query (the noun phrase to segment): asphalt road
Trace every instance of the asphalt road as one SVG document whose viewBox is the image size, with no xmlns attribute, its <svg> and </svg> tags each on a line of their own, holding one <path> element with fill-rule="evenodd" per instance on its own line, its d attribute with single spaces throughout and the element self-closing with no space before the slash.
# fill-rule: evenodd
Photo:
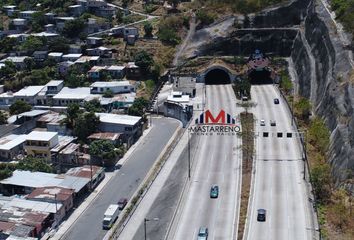
<svg viewBox="0 0 354 240">
<path fill-rule="evenodd" d="M 233 239 L 235 235 L 238 212 L 238 204 L 240 193 L 239 183 L 240 171 L 240 157 L 236 154 L 237 150 L 237 146 L 241 140 L 234 136 L 219 136 L 215 135 L 209 136 L 200 136 L 200 140 L 199 145 L 196 151 L 195 164 L 192 170 L 192 177 L 190 187 L 186 192 L 180 208 L 177 212 L 177 216 L 172 226 L 169 239 L 174 239 L 178 240 L 187 239 L 196 239 L 198 233 L 199 227 L 204 226 L 209 228 L 209 239 Z M 206 109 L 208 109 L 216 116 L 222 109 L 233 116 L 236 114 L 236 100 L 231 85 L 210 85 L 206 87 L 207 95 Z M 210 199 L 210 187 L 216 183 L 219 187 L 219 197 L 216 199 Z"/>
<path fill-rule="evenodd" d="M 254 110 L 256 120 L 256 131 L 258 134 L 256 141 L 256 170 L 254 186 L 254 193 L 251 204 L 251 210 L 248 214 L 248 240 L 275 240 L 280 239 L 295 240 L 302 239 L 300 240 L 312 239 L 313 235 L 313 227 L 311 221 L 312 214 L 306 193 L 305 184 L 303 177 L 303 165 L 301 149 L 298 143 L 296 136 L 289 138 L 285 136 L 278 138 L 276 132 L 294 132 L 291 123 L 291 116 L 287 110 L 286 105 L 280 97 L 276 89 L 271 85 L 257 85 L 252 87 L 251 93 L 252 99 L 257 105 Z M 266 209 L 267 213 L 265 222 L 257 222 L 257 209 L 261 208 Z M 273 104 L 274 98 L 280 98 L 280 104 Z M 260 126 L 260 119 L 265 119 L 266 126 Z M 270 126 L 270 120 L 276 120 L 276 126 Z M 269 132 L 269 138 L 263 137 L 263 132 Z"/>
<path fill-rule="evenodd" d="M 107 231 L 102 229 L 102 225 L 103 215 L 109 204 L 116 203 L 120 198 L 125 197 L 130 198 L 136 190 L 159 155 L 175 131 L 179 124 L 178 120 L 162 118 L 160 119 L 153 119 L 154 127 L 132 154 L 127 161 L 119 171 L 107 184 L 100 194 L 89 206 L 86 210 L 72 226 L 62 239 L 75 240 L 81 239 L 90 240 L 100 240 L 103 238 Z"/>
</svg>

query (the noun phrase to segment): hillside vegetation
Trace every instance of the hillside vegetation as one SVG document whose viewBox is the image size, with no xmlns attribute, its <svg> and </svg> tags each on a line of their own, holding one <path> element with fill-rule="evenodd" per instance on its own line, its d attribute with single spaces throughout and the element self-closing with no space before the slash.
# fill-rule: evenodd
<svg viewBox="0 0 354 240">
<path fill-rule="evenodd" d="M 332 10 L 335 11 L 337 19 L 342 22 L 346 30 L 351 33 L 354 33 L 354 0 L 331 0 L 331 2 Z"/>
</svg>

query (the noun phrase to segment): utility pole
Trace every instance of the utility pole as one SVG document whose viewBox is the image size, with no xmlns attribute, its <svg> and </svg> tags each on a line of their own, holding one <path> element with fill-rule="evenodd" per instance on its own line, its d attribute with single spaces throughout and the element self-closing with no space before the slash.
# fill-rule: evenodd
<svg viewBox="0 0 354 240">
<path fill-rule="evenodd" d="M 93 173 L 92 166 L 91 155 L 90 157 L 90 161 L 89 159 L 90 163 L 90 188 L 91 192 L 93 189 L 92 185 L 93 179 Z"/>
<path fill-rule="evenodd" d="M 190 142 L 189 129 L 188 131 L 188 178 L 190 181 L 191 175 L 191 161 L 190 157 L 191 159 L 191 153 L 190 153 L 191 151 Z"/>
</svg>

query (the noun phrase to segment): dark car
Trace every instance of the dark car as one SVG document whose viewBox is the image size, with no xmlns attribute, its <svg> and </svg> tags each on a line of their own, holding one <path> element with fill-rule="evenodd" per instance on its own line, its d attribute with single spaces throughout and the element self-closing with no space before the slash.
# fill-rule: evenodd
<svg viewBox="0 0 354 240">
<path fill-rule="evenodd" d="M 126 205 L 128 201 L 126 198 L 121 198 L 118 202 L 118 206 L 119 210 L 123 210 Z"/>
<path fill-rule="evenodd" d="M 274 99 L 274 104 L 279 104 L 279 99 L 277 98 Z"/>
<path fill-rule="evenodd" d="M 198 234 L 198 238 L 196 239 L 201 240 L 207 240 L 208 236 L 208 228 L 206 227 L 200 227 Z"/>
<path fill-rule="evenodd" d="M 257 212 L 257 221 L 262 221 L 262 222 L 266 221 L 266 210 L 264 209 L 258 209 Z"/>
<path fill-rule="evenodd" d="M 276 126 L 276 121 L 275 120 L 271 120 L 270 122 L 270 126 Z"/>
<path fill-rule="evenodd" d="M 210 193 L 210 197 L 213 198 L 218 198 L 219 191 L 219 187 L 217 185 L 213 185 L 211 188 Z"/>
</svg>

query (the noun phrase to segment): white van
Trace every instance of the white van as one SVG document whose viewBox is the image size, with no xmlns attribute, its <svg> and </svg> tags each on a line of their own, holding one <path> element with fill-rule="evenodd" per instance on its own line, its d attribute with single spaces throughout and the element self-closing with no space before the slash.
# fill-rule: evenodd
<svg viewBox="0 0 354 240">
<path fill-rule="evenodd" d="M 103 224 L 103 229 L 109 229 L 111 228 L 118 217 L 119 212 L 119 208 L 118 204 L 112 204 L 110 205 L 109 205 L 104 215 Z"/>
</svg>

